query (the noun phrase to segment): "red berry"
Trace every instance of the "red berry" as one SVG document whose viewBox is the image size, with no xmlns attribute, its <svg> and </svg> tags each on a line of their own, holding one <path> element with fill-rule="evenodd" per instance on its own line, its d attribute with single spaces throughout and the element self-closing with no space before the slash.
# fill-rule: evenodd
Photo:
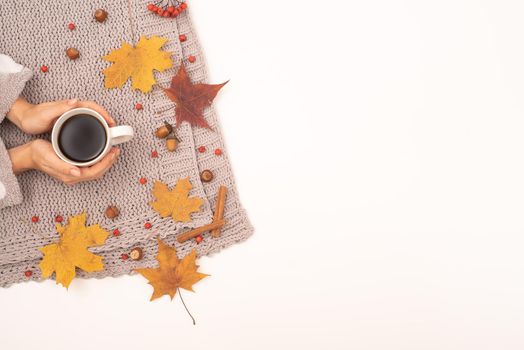
<svg viewBox="0 0 524 350">
<path fill-rule="evenodd" d="M 155 5 L 154 4 L 151 11 L 156 13 L 157 12 L 159 8 Z"/>
<path fill-rule="evenodd" d="M 172 14 L 172 16 L 176 18 L 179 14 L 181 12 L 179 10 L 175 10 Z"/>
<path fill-rule="evenodd" d="M 202 153 L 206 152 L 206 147 L 204 146 L 200 146 L 198 149 L 199 152 Z"/>
<path fill-rule="evenodd" d="M 214 151 L 215 155 L 219 156 L 222 155 L 222 150 L 218 148 L 219 149 L 217 149 Z"/>
<path fill-rule="evenodd" d="M 43 73 L 49 72 L 48 71 L 48 67 L 46 65 L 42 65 L 44 66 L 40 66 L 42 67 L 40 68 Z"/>
<path fill-rule="evenodd" d="M 115 236 L 115 237 L 120 235 L 120 233 L 119 229 L 115 229 L 113 232 L 113 236 Z"/>
<path fill-rule="evenodd" d="M 155 150 L 151 152 L 151 157 L 154 158 L 158 158 L 158 152 Z"/>
<path fill-rule="evenodd" d="M 121 259 L 123 260 L 127 260 L 129 258 L 128 254 L 124 253 L 121 255 Z"/>
<path fill-rule="evenodd" d="M 63 222 L 63 217 L 59 215 L 58 214 L 55 218 L 55 222 L 59 223 Z"/>
<path fill-rule="evenodd" d="M 166 11 L 164 11 L 162 15 L 162 17 L 169 17 L 170 15 L 170 13 Z"/>
<path fill-rule="evenodd" d="M 151 229 L 152 225 L 150 222 L 146 222 L 144 225 L 144 228 L 147 229 Z"/>
<path fill-rule="evenodd" d="M 188 60 L 191 64 L 192 63 L 196 62 L 196 57 L 192 55 L 191 54 L 188 58 Z"/>
<path fill-rule="evenodd" d="M 154 11 L 153 10 L 155 7 L 155 5 L 150 3 L 150 4 L 147 5 L 147 9 L 150 11 Z"/>
<path fill-rule="evenodd" d="M 195 238 L 197 244 L 199 244 L 203 241 L 203 237 L 200 235 Z"/>
<path fill-rule="evenodd" d="M 70 30 L 74 30 L 76 27 L 74 23 L 70 23 L 69 22 L 68 27 Z"/>
<path fill-rule="evenodd" d="M 24 275 L 28 278 L 32 276 L 32 271 L 30 270 L 28 270 L 24 272 Z"/>
<path fill-rule="evenodd" d="M 143 109 L 143 105 L 140 103 L 136 103 L 135 105 L 135 109 L 137 110 L 141 110 Z"/>
<path fill-rule="evenodd" d="M 37 216 L 33 216 L 31 219 L 31 220 L 33 223 L 37 223 L 39 221 L 39 217 Z"/>
<path fill-rule="evenodd" d="M 160 8 L 157 10 L 157 14 L 160 16 L 163 16 L 164 12 L 164 10 Z"/>
<path fill-rule="evenodd" d="M 181 42 L 185 42 L 187 40 L 187 36 L 185 34 L 181 34 L 180 36 L 179 34 L 179 39 Z"/>
<path fill-rule="evenodd" d="M 147 179 L 143 177 L 141 178 L 140 178 L 139 182 L 141 183 L 139 184 L 145 185 L 147 183 Z"/>
<path fill-rule="evenodd" d="M 181 4 L 180 7 L 181 9 L 182 7 L 182 10 L 188 9 L 186 8 L 188 7 L 187 2 L 186 4 L 185 2 Z"/>
<path fill-rule="evenodd" d="M 169 13 L 173 13 L 175 11 L 175 7 L 173 6 L 169 6 L 167 9 L 167 10 Z"/>
</svg>

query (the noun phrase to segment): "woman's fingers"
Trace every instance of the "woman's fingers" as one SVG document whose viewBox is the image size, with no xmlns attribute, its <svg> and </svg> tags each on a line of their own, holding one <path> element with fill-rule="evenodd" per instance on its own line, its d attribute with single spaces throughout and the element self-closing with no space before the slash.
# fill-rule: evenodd
<svg viewBox="0 0 524 350">
<path fill-rule="evenodd" d="M 60 159 L 54 152 L 46 155 L 45 167 L 49 169 L 51 174 L 56 178 L 66 183 L 75 183 L 82 180 L 81 178 L 82 174 L 80 169 L 77 167 L 69 164 Z"/>
<path fill-rule="evenodd" d="M 45 109 L 45 113 L 47 117 L 53 119 L 57 118 L 66 112 L 70 110 L 78 107 L 79 103 L 78 99 L 71 99 L 67 100 L 52 102 L 45 104 L 40 105 Z"/>
<path fill-rule="evenodd" d="M 89 108 L 94 110 L 100 114 L 105 119 L 109 126 L 114 126 L 117 124 L 107 111 L 103 107 L 92 101 L 82 101 L 78 103 L 79 107 Z"/>
<path fill-rule="evenodd" d="M 97 179 L 101 177 L 109 170 L 116 160 L 120 153 L 120 149 L 114 147 L 104 158 L 94 165 L 90 167 L 81 169 L 82 175 L 82 181 L 87 180 Z"/>
<path fill-rule="evenodd" d="M 40 140 L 35 140 L 31 142 L 31 151 L 29 156 L 33 159 L 34 165 L 32 168 L 37 169 L 67 184 L 72 185 L 81 182 L 93 180 L 100 178 L 110 169 L 117 159 L 121 150 L 115 147 L 101 160 L 93 166 L 86 168 L 79 168 L 64 161 L 57 156 L 53 149 L 52 145 L 48 141 Z"/>
<path fill-rule="evenodd" d="M 50 131 L 56 119 L 66 112 L 77 107 L 79 102 L 78 99 L 69 99 L 60 101 L 43 103 L 33 106 L 25 111 L 23 118 L 21 119 L 19 127 L 25 132 L 31 134 L 39 134 L 43 132 Z"/>
</svg>

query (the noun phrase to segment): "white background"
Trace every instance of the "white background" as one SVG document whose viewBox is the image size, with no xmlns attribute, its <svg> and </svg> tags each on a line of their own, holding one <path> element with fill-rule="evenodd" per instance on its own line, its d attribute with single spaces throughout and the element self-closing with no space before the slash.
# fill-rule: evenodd
<svg viewBox="0 0 524 350">
<path fill-rule="evenodd" d="M 248 241 L 200 261 L 202 271 L 213 275 L 196 285 L 196 294 L 183 293 L 198 322 L 194 328 L 178 299 L 172 302 L 166 298 L 150 303 L 151 287 L 139 276 L 100 280 L 75 280 L 68 291 L 49 282 L 21 284 L 0 291 L 0 349 L 401 349 L 524 349 L 524 300 L 524 162 L 524 3 L 520 1 L 445 0 L 439 1 L 344 0 L 263 2 L 222 0 L 192 0 L 189 5 L 206 54 L 212 83 L 232 79 L 217 101 L 240 193 L 257 233 Z"/>
</svg>

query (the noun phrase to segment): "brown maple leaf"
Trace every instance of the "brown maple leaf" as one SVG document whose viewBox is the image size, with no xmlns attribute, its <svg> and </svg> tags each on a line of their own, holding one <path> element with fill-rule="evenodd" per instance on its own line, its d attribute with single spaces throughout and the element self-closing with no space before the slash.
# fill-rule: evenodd
<svg viewBox="0 0 524 350">
<path fill-rule="evenodd" d="M 154 291 L 151 297 L 151 301 L 156 299 L 164 295 L 169 295 L 173 300 L 179 287 L 193 292 L 192 286 L 202 279 L 209 275 L 197 272 L 198 267 L 196 264 L 196 251 L 193 250 L 181 260 L 178 259 L 175 247 L 170 247 L 158 238 L 158 253 L 156 258 L 159 264 L 159 268 L 143 268 L 134 270 L 146 278 L 153 287 Z"/>
<path fill-rule="evenodd" d="M 175 113 L 176 117 L 176 126 L 179 127 L 184 120 L 192 125 L 211 129 L 204 117 L 203 113 L 205 108 L 210 106 L 219 91 L 227 82 L 215 85 L 205 84 L 192 84 L 183 63 L 182 63 L 178 72 L 172 79 L 170 87 L 163 90 L 166 94 L 176 105 Z"/>
</svg>

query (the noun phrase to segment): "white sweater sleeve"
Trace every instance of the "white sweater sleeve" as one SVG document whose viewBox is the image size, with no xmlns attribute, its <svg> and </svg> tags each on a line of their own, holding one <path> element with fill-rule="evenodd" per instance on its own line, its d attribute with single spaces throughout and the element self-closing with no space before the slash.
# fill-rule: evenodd
<svg viewBox="0 0 524 350">
<path fill-rule="evenodd" d="M 0 54 L 0 74 L 9 74 L 20 73 L 24 68 L 23 66 L 17 63 L 9 56 L 2 54 Z"/>
<path fill-rule="evenodd" d="M 13 104 L 19 96 L 24 88 L 25 84 L 32 76 L 31 71 L 15 62 L 11 57 L 0 54 L 0 122 L 2 122 Z M 12 170 L 12 164 L 7 150 L 2 140 L 0 138 L 0 208 L 15 205 L 22 202 L 22 196 L 17 179 Z"/>
</svg>

